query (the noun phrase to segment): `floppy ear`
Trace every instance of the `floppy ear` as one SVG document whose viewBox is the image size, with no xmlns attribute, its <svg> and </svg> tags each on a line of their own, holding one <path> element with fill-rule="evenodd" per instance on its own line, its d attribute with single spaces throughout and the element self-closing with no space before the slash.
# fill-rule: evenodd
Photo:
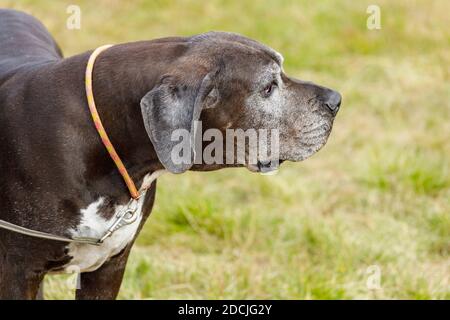
<svg viewBox="0 0 450 320">
<path fill-rule="evenodd" d="M 194 146 L 196 131 L 194 127 L 194 122 L 199 120 L 202 109 L 212 107 L 217 103 L 218 97 L 218 93 L 211 80 L 213 73 L 205 75 L 199 86 L 198 82 L 194 87 L 176 84 L 171 77 L 164 77 L 160 84 L 145 95 L 141 100 L 141 109 L 146 130 L 157 154 L 158 158 L 165 168 L 173 173 L 181 173 L 187 170 L 193 165 L 194 160 Z M 189 154 L 186 161 L 181 162 L 173 157 L 172 152 L 175 146 L 180 144 L 180 136 L 176 135 L 172 136 L 175 130 L 182 130 L 187 133 L 188 137 L 183 143 L 188 143 L 187 147 Z"/>
</svg>

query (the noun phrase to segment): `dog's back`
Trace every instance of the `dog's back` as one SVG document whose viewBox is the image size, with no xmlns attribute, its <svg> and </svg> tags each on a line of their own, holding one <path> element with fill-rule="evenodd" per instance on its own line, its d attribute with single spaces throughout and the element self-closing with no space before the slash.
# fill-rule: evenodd
<svg viewBox="0 0 450 320">
<path fill-rule="evenodd" d="M 0 9 L 0 84 L 20 69 L 26 67 L 54 61 L 61 59 L 62 55 L 61 51 L 52 37 L 43 25 L 35 18 L 25 13 L 14 10 L 6 9 Z"/>
</svg>

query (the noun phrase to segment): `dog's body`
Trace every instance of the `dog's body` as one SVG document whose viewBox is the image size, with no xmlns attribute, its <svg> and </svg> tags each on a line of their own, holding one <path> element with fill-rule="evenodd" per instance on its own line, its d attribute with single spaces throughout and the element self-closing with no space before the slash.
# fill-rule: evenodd
<svg viewBox="0 0 450 320">
<path fill-rule="evenodd" d="M 207 129 L 282 127 L 280 160 L 303 160 L 318 150 L 325 143 L 341 98 L 328 89 L 288 78 L 281 70 L 281 57 L 271 49 L 241 36 L 225 33 L 211 33 L 188 38 L 169 38 L 114 46 L 101 54 L 95 64 L 93 81 L 94 95 L 104 125 L 114 145 L 138 188 L 148 173 L 165 168 L 175 173 L 187 170 L 211 170 L 238 165 L 199 164 L 179 165 L 172 162 L 167 154 L 173 146 L 166 133 L 184 127 L 201 118 Z M 56 43 L 40 22 L 25 13 L 0 9 L 0 219 L 28 228 L 64 236 L 98 236 L 110 226 L 116 213 L 128 202 L 130 197 L 120 175 L 98 136 L 88 110 L 84 86 L 84 75 L 90 52 L 64 59 Z M 64 270 L 81 271 L 81 289 L 77 290 L 77 298 L 101 299 L 115 298 L 119 289 L 129 252 L 153 205 L 156 187 L 155 181 L 145 196 L 139 200 L 140 219 L 120 230 L 98 247 L 85 244 L 72 244 L 35 238 L 0 229 L 0 298 L 35 298 L 40 284 L 45 274 Z M 260 96 L 257 86 L 268 81 L 270 85 Z M 258 171 L 259 163 L 246 166 L 253 171 Z M 274 105 L 283 111 L 272 111 Z"/>
</svg>

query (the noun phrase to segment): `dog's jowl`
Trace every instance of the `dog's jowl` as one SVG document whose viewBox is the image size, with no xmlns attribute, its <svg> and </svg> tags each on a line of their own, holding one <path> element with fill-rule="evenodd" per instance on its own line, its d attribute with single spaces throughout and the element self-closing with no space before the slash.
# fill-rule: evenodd
<svg viewBox="0 0 450 320">
<path fill-rule="evenodd" d="M 190 37 L 176 37 L 113 45 L 92 58 L 92 51 L 66 58 L 50 34 L 38 20 L 24 13 L 12 10 L 0 10 L 0 220 L 4 222 L 0 232 L 0 298 L 34 299 L 45 274 L 76 268 L 81 272 L 80 287 L 76 293 L 78 299 L 114 299 L 119 290 L 129 253 L 135 239 L 151 212 L 155 196 L 157 172 L 183 173 L 187 170 L 207 171 L 230 167 L 245 167 L 254 172 L 273 170 L 284 161 L 302 161 L 318 151 L 326 142 L 341 101 L 340 95 L 333 90 L 289 77 L 282 70 L 282 55 L 266 46 L 240 35 L 222 32 L 212 32 Z M 194 161 L 195 151 L 184 161 L 175 161 L 172 150 L 180 143 L 171 134 L 177 130 L 188 132 L 189 148 L 196 148 L 196 133 L 205 136 L 206 130 L 214 130 L 214 136 L 221 136 L 223 151 L 214 161 Z M 249 151 L 236 152 L 230 157 L 229 139 L 238 139 L 226 130 L 245 133 L 277 130 L 278 152 L 268 152 L 263 156 L 249 157 Z M 101 122 L 111 142 L 106 143 L 90 108 L 94 100 Z M 130 180 L 138 187 L 147 186 L 139 199 L 130 200 Z M 94 62 L 91 79 L 85 77 L 90 57 Z M 123 168 L 111 151 L 111 146 L 121 157 Z M 194 122 L 201 122 L 201 133 L 195 130 Z M 210 143 L 201 139 L 200 148 L 206 148 Z M 88 243 L 88 239 L 102 239 L 97 243 Z M 89 83 L 93 96 L 89 96 Z M 54 236 L 42 236 L 39 232 Z"/>
</svg>

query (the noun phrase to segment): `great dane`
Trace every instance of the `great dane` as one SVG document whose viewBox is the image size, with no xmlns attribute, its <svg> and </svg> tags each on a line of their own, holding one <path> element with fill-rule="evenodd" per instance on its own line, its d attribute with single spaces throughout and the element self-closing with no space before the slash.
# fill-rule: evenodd
<svg viewBox="0 0 450 320">
<path fill-rule="evenodd" d="M 174 37 L 114 45 L 97 58 L 93 72 L 93 87 L 95 100 L 106 131 L 134 181 L 139 186 L 150 173 L 163 169 L 176 173 L 192 170 L 204 171 L 243 166 L 253 171 L 264 171 L 269 161 L 302 161 L 318 151 L 326 142 L 341 101 L 339 93 L 327 88 L 288 77 L 282 70 L 283 58 L 279 53 L 260 43 L 237 34 L 222 32 L 210 32 L 189 37 Z M 26 13 L 4 9 L 0 14 L 0 219 L 21 227 L 67 237 L 99 235 L 110 226 L 119 210 L 129 202 L 130 196 L 121 176 L 106 150 L 93 124 L 86 100 L 85 70 L 92 51 L 65 58 L 52 36 L 38 20 Z M 78 268 L 81 287 L 76 292 L 77 299 L 114 299 L 118 293 L 131 247 L 150 213 L 155 199 L 156 180 L 143 198 L 138 199 L 139 219 L 119 230 L 100 245 L 64 242 L 38 238 L 8 230 L 0 229 L 0 298 L 15 299 L 35 299 L 45 274 Z M 226 129 L 279 129 L 279 151 L 277 159 L 259 159 L 255 162 L 241 163 L 176 163 L 170 156 L 175 144 L 170 133 L 177 129 L 191 130 L 194 121 L 202 121 L 202 130 L 215 129 L 225 134 Z"/>
</svg>

